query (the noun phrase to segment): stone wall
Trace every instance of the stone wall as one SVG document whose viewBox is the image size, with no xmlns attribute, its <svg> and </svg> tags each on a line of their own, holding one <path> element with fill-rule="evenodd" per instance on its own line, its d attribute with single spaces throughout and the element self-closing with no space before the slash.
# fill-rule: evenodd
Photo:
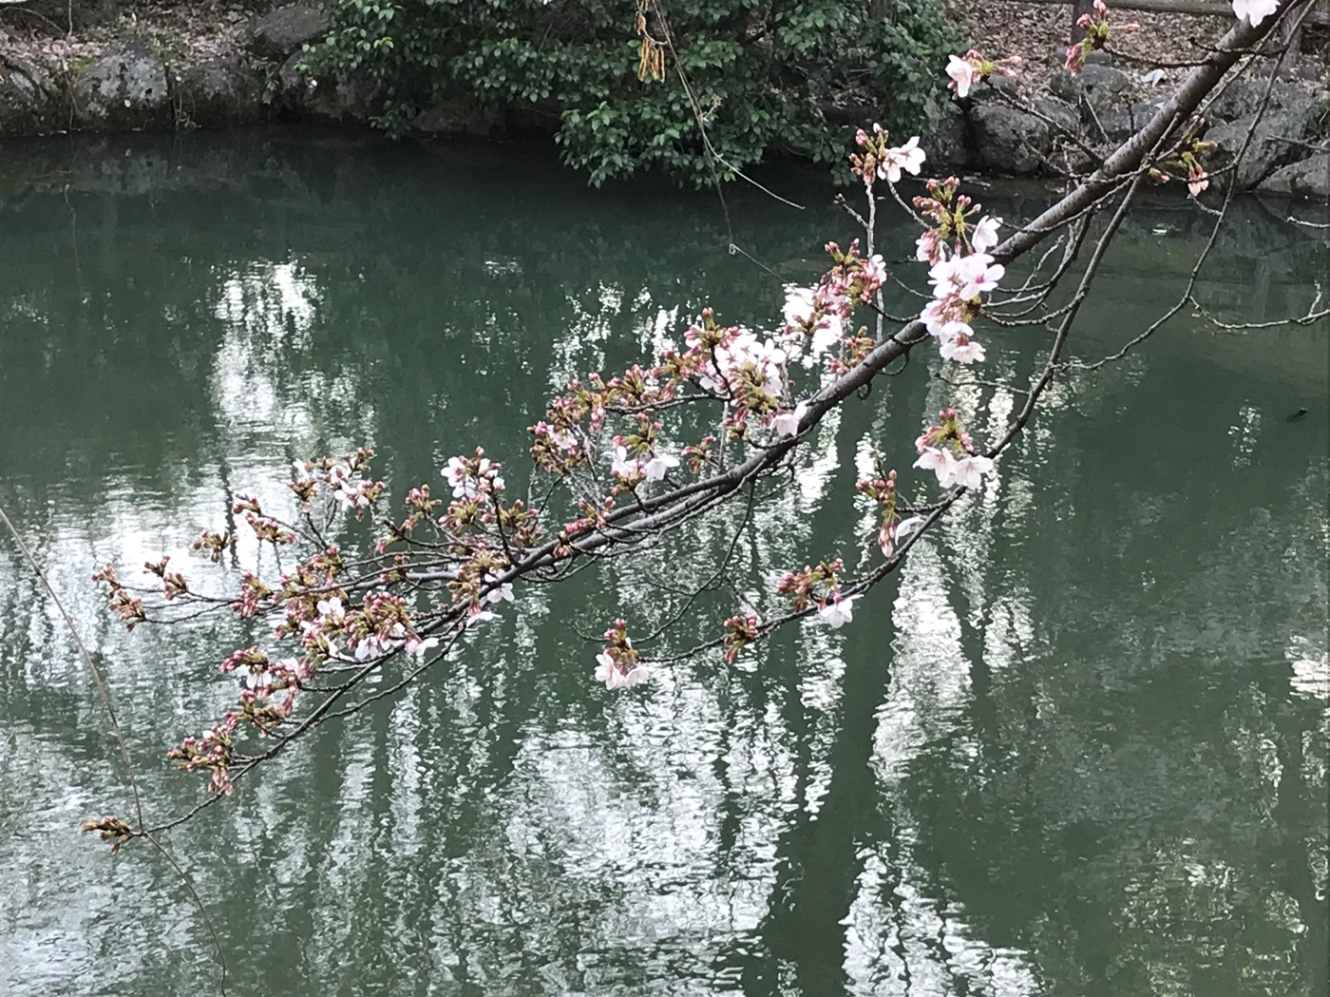
<svg viewBox="0 0 1330 997">
<path fill-rule="evenodd" d="M 966 99 L 938 109 L 935 136 L 927 143 L 933 163 L 998 175 L 1057 177 L 1089 171 L 1159 111 L 1167 88 L 1154 86 L 1149 72 L 1130 72 L 1114 67 L 1106 53 L 1097 52 L 1078 78 L 1062 70 L 1040 91 L 1023 91 L 1010 79 L 994 77 L 987 86 L 976 87 Z M 1292 79 L 1238 79 L 1227 86 L 1205 110 L 1206 138 L 1218 144 L 1207 162 L 1218 187 L 1235 181 L 1240 189 L 1259 189 L 1330 198 L 1330 95 L 1324 88 L 1325 80 Z M 1252 136 L 1240 163 L 1233 165 L 1234 153 L 1246 143 L 1249 131 Z"/>
</svg>

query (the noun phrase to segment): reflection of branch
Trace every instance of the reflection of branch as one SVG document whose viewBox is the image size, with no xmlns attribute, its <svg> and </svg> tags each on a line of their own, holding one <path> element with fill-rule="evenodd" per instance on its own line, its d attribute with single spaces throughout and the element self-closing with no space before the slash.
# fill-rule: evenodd
<svg viewBox="0 0 1330 997">
<path fill-rule="evenodd" d="M 1199 315 L 1219 329 L 1226 331 L 1245 331 L 1279 327 L 1290 325 L 1308 326 L 1330 315 L 1330 308 L 1318 308 L 1324 296 L 1323 288 L 1317 283 L 1315 296 L 1306 313 L 1298 317 L 1290 317 L 1262 322 L 1240 323 L 1226 323 L 1214 316 L 1193 297 L 1189 299 Z"/>
<path fill-rule="evenodd" d="M 1330 229 L 1330 223 L 1326 223 L 1314 222 L 1298 218 L 1290 214 L 1285 220 L 1290 223 L 1310 228 L 1323 230 Z"/>
<path fill-rule="evenodd" d="M 694 590 L 676 613 L 653 631 L 636 642 L 642 646 L 657 639 L 674 625 L 680 621 L 701 594 L 715 588 L 727 571 L 736 551 L 740 540 L 750 521 L 754 505 L 754 488 L 750 485 L 742 519 L 737 527 L 723 558 L 708 580 Z"/>
<path fill-rule="evenodd" d="M 125 766 L 136 813 L 137 828 L 132 830 L 131 836 L 146 838 L 157 850 L 179 876 L 204 921 L 218 952 L 219 978 L 219 990 L 224 996 L 226 991 L 227 965 L 224 949 L 211 917 L 190 877 L 173 856 L 157 838 L 155 829 L 148 828 L 145 822 L 139 785 L 118 718 L 100 671 L 66 608 L 17 529 L 1 507 L 0 520 L 11 534 L 23 557 L 40 582 L 60 614 L 92 677 Z M 113 851 L 124 840 L 113 836 Z"/>
<path fill-rule="evenodd" d="M 1033 413 L 1039 398 L 1047 389 L 1061 364 L 1061 357 L 1072 325 L 1098 271 L 1107 248 L 1126 215 L 1144 177 L 1143 173 L 1138 175 L 1124 196 L 1105 231 L 1100 237 L 1073 299 L 1059 326 L 1055 342 L 1041 376 L 1031 387 L 1021 411 L 1013 421 L 1002 439 L 988 451 L 988 457 L 995 457 L 1005 450 L 1024 427 Z"/>
<path fill-rule="evenodd" d="M 1190 302 L 1195 302 L 1194 291 L 1200 272 L 1216 243 L 1237 191 L 1236 171 L 1232 180 L 1226 187 L 1223 204 L 1218 211 L 1209 210 L 1215 218 L 1209 237 L 1190 272 L 1186 286 L 1176 303 L 1142 332 L 1127 343 L 1116 353 L 1090 364 L 1075 362 L 1068 365 L 1083 370 L 1094 370 L 1108 363 L 1122 359 L 1133 348 L 1146 340 Z M 1261 102 L 1241 145 L 1230 167 L 1235 170 L 1250 147 L 1256 129 L 1267 110 L 1277 76 L 1272 73 L 1264 91 Z"/>
</svg>

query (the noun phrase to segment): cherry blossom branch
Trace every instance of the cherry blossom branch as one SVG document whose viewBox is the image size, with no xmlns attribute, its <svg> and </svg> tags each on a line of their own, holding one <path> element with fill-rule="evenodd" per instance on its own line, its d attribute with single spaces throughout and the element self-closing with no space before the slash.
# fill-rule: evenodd
<svg viewBox="0 0 1330 997">
<path fill-rule="evenodd" d="M 726 576 L 764 481 L 791 469 L 799 447 L 832 409 L 868 392 L 875 380 L 924 341 L 936 340 L 943 360 L 969 365 L 985 358 L 971 322 L 988 314 L 998 323 L 1023 324 L 1074 266 L 1096 212 L 1121 195 L 1069 302 L 1038 320 L 1060 319 L 1047 363 L 1003 437 L 985 451 L 975 444 L 954 410 L 945 408 L 916 441 L 916 468 L 933 471 L 947 495 L 921 516 L 898 493 L 896 472 L 883 469 L 855 485 L 879 509 L 882 562 L 854 580 L 844 578 L 839 557 L 783 575 L 774 592 L 791 605 L 763 621 L 746 600 L 709 647 L 724 647 L 727 661 L 782 623 L 812 615 L 833 628 L 852 621 L 854 601 L 896 567 L 915 540 L 985 477 L 1026 424 L 1060 368 L 1070 331 L 1110 244 L 1144 180 L 1158 174 L 1157 158 L 1248 46 L 1265 36 L 1260 19 L 1236 25 L 1148 123 L 1083 182 L 1025 227 L 999 242 L 1000 220 L 984 214 L 955 178 L 933 179 L 913 202 L 924 224 L 915 256 L 929 265 L 930 297 L 918 316 L 888 335 L 883 328 L 882 286 L 894 276 L 874 249 L 877 183 L 885 181 L 894 198 L 902 173 L 918 174 L 924 160 L 917 137 L 893 147 L 882 129 L 858 133 L 851 168 L 865 183 L 867 218 L 843 204 L 865 227 L 866 253 L 828 243 L 832 264 L 816 287 L 788 293 L 781 333 L 766 341 L 740 326 L 722 326 L 709 308 L 685 333 L 683 348 L 668 350 L 648 369 L 635 366 L 607 380 L 594 373 L 551 399 L 544 419 L 531 426 L 533 464 L 552 481 L 539 500 L 509 500 L 499 465 L 482 452 L 452 458 L 442 470 L 453 500 L 435 498 L 426 484 L 410 489 L 401 523 L 378 513 L 385 484 L 367 477 L 370 451 L 297 463 L 290 486 L 309 530 L 293 530 L 245 495 L 228 506 L 228 517 L 240 516 L 263 548 L 305 544 L 304 557 L 272 579 L 247 571 L 228 606 L 240 621 L 276 621 L 272 640 L 300 646 L 296 656 L 274 660 L 258 646 L 235 650 L 218 668 L 241 681 L 241 694 L 219 723 L 169 752 L 185 769 L 210 774 L 211 802 L 232 791 L 234 783 L 316 727 L 396 692 L 459 648 L 462 637 L 514 599 L 513 584 L 563 581 L 585 567 L 660 548 L 666 537 L 746 494 L 745 514 L 717 567 L 649 639 L 660 637 Z M 1006 316 L 991 300 L 1007 265 L 1070 225 L 1059 266 L 1042 285 L 1031 275 L 1005 304 L 1035 304 Z M 651 674 L 620 619 L 605 634 L 594 675 L 612 689 L 631 689 Z M 109 565 L 97 575 L 109 588 L 109 606 L 131 628 L 150 619 L 144 601 Z M 216 606 L 163 560 L 144 566 L 163 584 L 162 600 Z M 365 518 L 384 535 L 367 557 L 336 547 L 333 526 Z M 1001 66 L 973 52 L 947 67 L 957 94 Z M 215 563 L 235 552 L 237 524 L 231 517 L 223 534 L 203 533 L 194 545 Z M 1197 183 L 1199 137 L 1188 127 L 1177 146 L 1190 183 Z M 824 371 L 820 385 L 803 397 L 794 360 L 808 353 Z M 425 658 L 373 693 L 360 692 L 369 677 L 413 656 Z M 258 754 L 241 754 L 234 738 L 251 729 L 270 741 Z M 139 833 L 108 817 L 92 828 L 126 841 Z M 877 315 L 875 337 L 852 331 L 860 307 Z M 1055 241 L 1036 264 L 1035 274 L 1059 246 Z"/>
</svg>

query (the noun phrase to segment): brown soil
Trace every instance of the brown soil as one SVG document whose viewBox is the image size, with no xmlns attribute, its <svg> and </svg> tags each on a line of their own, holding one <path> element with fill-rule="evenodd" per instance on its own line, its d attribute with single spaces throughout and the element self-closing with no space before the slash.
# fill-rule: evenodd
<svg viewBox="0 0 1330 997">
<path fill-rule="evenodd" d="M 1018 78 L 1027 85 L 1037 86 L 1046 82 L 1063 65 L 1071 30 L 1071 5 L 1034 4 L 993 0 L 980 4 L 946 0 L 952 13 L 969 25 L 972 42 L 988 58 L 1019 55 L 1023 63 Z M 1127 71 L 1143 72 L 1163 66 L 1166 84 L 1186 70 L 1167 66 L 1195 59 L 1203 47 L 1218 39 L 1230 24 L 1220 18 L 1110 10 L 1110 22 L 1124 24 L 1139 23 L 1140 31 L 1114 33 L 1109 44 L 1116 65 Z"/>
<path fill-rule="evenodd" d="M 951 14 L 968 25 L 973 45 L 989 58 L 1019 55 L 1023 63 L 1018 79 L 1028 87 L 1043 86 L 1062 65 L 1071 36 L 1071 5 L 1014 2 L 991 0 L 981 3 L 944 0 Z M 1177 82 L 1188 70 L 1176 64 L 1194 61 L 1227 30 L 1231 22 L 1223 18 L 1112 9 L 1110 0 L 1110 23 L 1141 25 L 1137 32 L 1116 32 L 1108 43 L 1117 67 L 1138 76 L 1156 67 L 1164 70 L 1161 87 Z M 1324 59 L 1324 37 L 1307 31 L 1303 40 L 1303 60 Z"/>
<path fill-rule="evenodd" d="M 0 22 L 0 39 L 10 50 L 61 71 L 76 69 L 96 58 L 113 43 L 138 35 L 147 38 L 157 49 L 169 67 L 173 62 L 192 64 L 242 51 L 253 12 L 227 0 L 196 0 L 190 4 L 138 2 L 133 9 L 88 28 L 68 32 L 67 27 L 56 22 L 24 15 L 21 11 L 0 11 L 6 15 Z"/>
</svg>

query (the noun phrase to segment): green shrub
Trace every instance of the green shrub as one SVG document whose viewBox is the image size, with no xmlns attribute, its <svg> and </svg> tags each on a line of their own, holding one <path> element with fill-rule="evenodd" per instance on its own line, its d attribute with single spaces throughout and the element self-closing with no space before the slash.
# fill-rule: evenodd
<svg viewBox="0 0 1330 997">
<path fill-rule="evenodd" d="M 364 74 L 376 83 L 383 110 L 376 123 L 391 132 L 405 131 L 419 110 L 455 95 L 468 95 L 499 111 L 531 111 L 549 116 L 565 162 L 587 172 L 592 184 L 654 168 L 682 183 L 704 184 L 711 174 L 692 104 L 669 59 L 664 82 L 637 80 L 636 0 L 327 0 L 333 26 L 310 62 L 319 69 Z M 769 152 L 792 154 L 830 165 L 843 158 L 844 138 L 826 117 L 847 106 L 876 108 L 878 119 L 894 130 L 919 129 L 929 97 L 941 93 L 946 54 L 960 44 L 937 0 L 895 0 L 886 16 L 870 17 L 870 0 L 664 0 L 648 9 L 648 28 L 657 39 L 666 37 L 656 11 L 664 11 L 677 60 L 691 86 L 725 179 Z"/>
</svg>

